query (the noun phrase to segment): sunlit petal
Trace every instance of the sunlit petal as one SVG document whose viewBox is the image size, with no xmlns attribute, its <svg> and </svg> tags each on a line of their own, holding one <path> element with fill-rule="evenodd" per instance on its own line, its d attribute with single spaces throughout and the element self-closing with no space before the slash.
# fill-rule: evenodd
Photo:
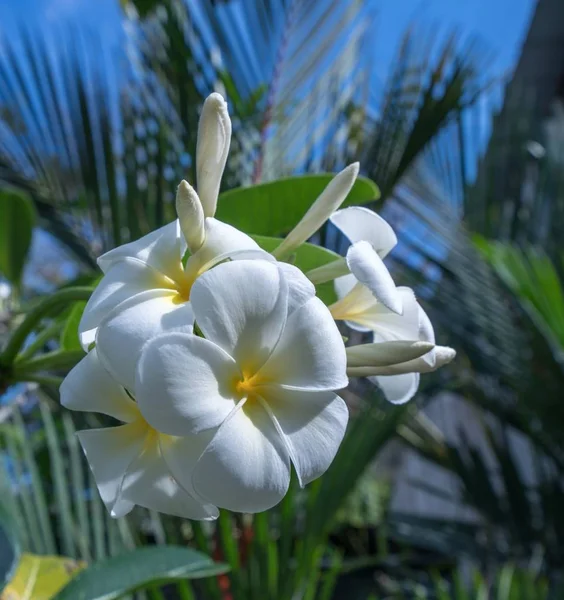
<svg viewBox="0 0 564 600">
<path fill-rule="evenodd" d="M 180 229 L 179 221 L 177 220 L 144 236 L 138 240 L 118 247 L 104 254 L 98 258 L 98 264 L 103 272 L 107 272 L 110 267 L 118 261 L 128 257 L 136 258 L 150 266 L 175 281 L 182 278 L 182 258 L 186 250 L 186 243 Z"/>
<path fill-rule="evenodd" d="M 235 395 L 235 384 L 242 376 L 234 360 L 218 346 L 206 339 L 183 333 L 169 333 L 150 340 L 144 348 L 138 365 L 135 393 L 141 412 L 150 424 L 163 433 L 180 436 L 192 434 L 221 424 L 234 407 L 238 399 Z"/>
<path fill-rule="evenodd" d="M 182 489 L 172 476 L 162 455 L 155 434 L 147 440 L 143 450 L 130 464 L 122 484 L 121 494 L 123 499 L 152 510 L 188 519 L 205 520 L 215 519 L 219 514 L 216 507 L 207 503 L 202 503 Z"/>
<path fill-rule="evenodd" d="M 124 301 L 144 291 L 158 289 L 169 291 L 175 289 L 174 282 L 153 268 L 137 259 L 127 258 L 112 264 L 95 289 L 86 306 L 79 325 L 79 336 L 85 351 L 95 338 L 95 332 L 101 320 L 114 308 Z"/>
<path fill-rule="evenodd" d="M 279 342 L 269 359 L 259 372 L 258 376 L 265 381 L 279 383 L 289 388 L 319 391 L 341 389 L 347 386 L 345 350 L 341 335 L 327 308 L 319 298 L 314 297 L 298 309 L 289 317 Z"/>
<path fill-rule="evenodd" d="M 110 513 L 115 517 L 122 516 L 133 508 L 133 504 L 126 499 L 120 499 L 121 488 L 126 471 L 134 459 L 139 455 L 143 448 L 147 426 L 142 423 L 137 422 L 126 425 L 101 429 L 92 429 L 78 432 L 78 437 L 86 456 L 93 474 L 102 499 Z"/>
<path fill-rule="evenodd" d="M 333 461 L 344 435 L 348 420 L 348 410 L 344 401 L 333 392 L 302 392 L 287 390 L 274 386 L 269 386 L 262 389 L 268 406 L 286 444 L 300 483 L 302 486 L 321 476 Z"/>
<path fill-rule="evenodd" d="M 191 290 L 191 301 L 197 323 L 206 338 L 217 344 L 233 357 L 245 372 L 256 372 L 269 357 L 279 338 L 286 321 L 288 301 L 288 286 L 277 265 L 265 261 L 249 260 L 243 260 L 219 265 L 200 276 Z"/>
<path fill-rule="evenodd" d="M 140 415 L 137 406 L 129 397 L 123 387 L 114 380 L 99 361 L 96 348 L 94 348 L 71 370 L 61 385 L 60 390 L 61 404 L 71 410 L 94 412 L 105 414 L 127 423 L 135 421 Z"/>
<path fill-rule="evenodd" d="M 194 488 L 201 497 L 221 508 L 241 512 L 253 513 L 267 510 L 278 503 L 287 492 L 290 480 L 290 459 L 282 439 L 268 415 L 260 403 L 254 400 L 246 407 L 236 408 L 221 426 L 197 463 L 192 478 Z"/>
<path fill-rule="evenodd" d="M 134 388 L 136 367 L 143 345 L 152 338 L 162 333 L 173 330 L 178 331 L 191 332 L 193 328 L 193 313 L 189 303 L 176 303 L 177 295 L 167 294 L 157 290 L 140 294 L 121 304 L 106 316 L 98 328 L 96 342 L 100 359 L 104 365 L 119 383 L 132 392 Z"/>
<path fill-rule="evenodd" d="M 363 240 L 369 242 L 381 258 L 385 257 L 397 243 L 397 238 L 391 226 L 381 217 L 373 211 L 364 207 L 356 206 L 352 206 L 340 210 L 334 213 L 330 220 L 353 244 Z"/>
<path fill-rule="evenodd" d="M 307 277 L 303 274 L 301 270 L 294 266 L 287 263 L 280 262 L 276 264 L 282 272 L 288 287 L 288 315 L 292 314 L 294 311 L 304 305 L 307 301 L 315 296 L 316 292 L 315 287 Z"/>
<path fill-rule="evenodd" d="M 402 375 L 386 376 L 379 376 L 370 379 L 380 387 L 386 398 L 390 402 L 394 404 L 402 404 L 407 402 L 414 396 L 418 389 L 420 377 L 419 373 L 407 373 Z"/>
<path fill-rule="evenodd" d="M 398 314 L 402 313 L 403 309 L 401 298 L 397 291 L 395 284 L 387 268 L 380 257 L 368 242 L 361 241 L 351 246 L 347 253 L 347 263 L 351 272 L 359 282 L 365 285 L 372 293 L 377 300 L 390 310 Z"/>
</svg>

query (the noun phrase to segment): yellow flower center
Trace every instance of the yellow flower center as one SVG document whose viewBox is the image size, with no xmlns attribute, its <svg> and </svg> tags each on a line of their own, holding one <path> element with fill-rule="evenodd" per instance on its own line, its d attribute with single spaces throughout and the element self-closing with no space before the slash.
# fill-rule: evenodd
<svg viewBox="0 0 564 600">
<path fill-rule="evenodd" d="M 233 382 L 233 389 L 236 396 L 240 399 L 246 398 L 247 400 L 245 404 L 249 408 L 256 403 L 259 396 L 263 397 L 264 390 L 261 391 L 261 386 L 267 385 L 270 381 L 261 375 L 260 372 L 250 371 L 243 370 L 243 378 L 236 378 Z"/>
<path fill-rule="evenodd" d="M 248 396 L 254 393 L 254 389 L 257 383 L 258 378 L 254 375 L 250 377 L 243 376 L 243 378 L 235 383 L 235 388 L 238 394 L 242 396 Z"/>
<path fill-rule="evenodd" d="M 207 270 L 207 264 L 202 265 L 197 261 L 191 262 L 189 258 L 185 268 L 183 268 L 182 275 L 177 278 L 173 283 L 177 293 L 173 298 L 173 303 L 177 304 L 181 304 L 189 301 L 191 289 L 197 278 Z"/>
</svg>

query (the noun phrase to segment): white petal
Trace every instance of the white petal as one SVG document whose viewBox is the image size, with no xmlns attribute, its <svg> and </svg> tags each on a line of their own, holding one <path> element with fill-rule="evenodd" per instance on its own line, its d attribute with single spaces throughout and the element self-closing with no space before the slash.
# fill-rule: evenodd
<svg viewBox="0 0 564 600">
<path fill-rule="evenodd" d="M 376 304 L 371 308 L 363 313 L 359 321 L 374 331 L 374 341 L 413 340 L 418 339 L 419 333 L 419 307 L 412 290 L 404 287 L 397 288 L 403 307 L 403 314 L 399 315 L 390 311 L 380 304 Z"/>
<path fill-rule="evenodd" d="M 263 395 L 286 443 L 301 486 L 305 485 L 322 475 L 333 461 L 345 433 L 349 414 L 345 402 L 333 392 L 297 392 L 270 386 L 262 389 Z"/>
<path fill-rule="evenodd" d="M 125 499 L 120 499 L 121 486 L 127 470 L 129 466 L 142 450 L 147 430 L 146 424 L 138 422 L 121 426 L 80 431 L 77 435 L 82 446 L 97 484 L 101 497 L 109 512 L 115 517 L 122 516 L 133 507 L 132 503 Z"/>
<path fill-rule="evenodd" d="M 102 319 L 114 308 L 124 301 L 141 292 L 155 289 L 174 290 L 174 282 L 151 267 L 137 259 L 126 258 L 111 265 L 95 289 L 86 306 L 79 325 L 79 334 L 82 346 L 86 350 L 95 337 L 95 331 Z"/>
<path fill-rule="evenodd" d="M 353 163 L 335 176 L 311 206 L 303 217 L 277 248 L 272 253 L 276 258 L 281 259 L 287 256 L 296 248 L 312 236 L 330 217 L 334 212 L 345 200 L 353 186 L 359 171 L 359 163 Z"/>
<path fill-rule="evenodd" d="M 418 389 L 420 376 L 419 373 L 408 373 L 402 375 L 370 377 L 370 379 L 381 388 L 387 400 L 394 404 L 404 404 L 414 396 Z"/>
<path fill-rule="evenodd" d="M 156 291 L 144 292 L 121 304 L 104 319 L 98 328 L 96 342 L 100 359 L 105 367 L 115 378 L 120 383 L 130 391 L 134 389 L 136 367 L 143 345 L 153 337 L 172 330 L 190 333 L 193 328 L 193 315 L 190 303 L 175 304 L 175 299 L 179 296 Z"/>
<path fill-rule="evenodd" d="M 160 445 L 163 457 L 171 473 L 182 488 L 193 497 L 200 500 L 205 503 L 197 494 L 193 486 L 192 479 L 193 471 L 198 460 L 217 432 L 217 428 L 213 428 L 194 435 L 190 435 L 179 437 L 162 435 L 160 438 Z"/>
<path fill-rule="evenodd" d="M 288 315 L 292 314 L 295 310 L 305 304 L 311 298 L 315 296 L 316 292 L 315 287 L 311 281 L 305 276 L 301 270 L 294 266 L 280 261 L 277 265 L 281 271 L 288 285 Z"/>
<path fill-rule="evenodd" d="M 183 271 L 181 260 L 186 250 L 186 243 L 180 229 L 179 221 L 177 220 L 144 236 L 138 240 L 118 247 L 99 257 L 97 262 L 103 272 L 107 272 L 110 267 L 118 261 L 128 257 L 136 258 L 149 265 L 174 281 L 182 279 Z"/>
<path fill-rule="evenodd" d="M 151 434 L 153 437 L 146 442 L 143 452 L 138 455 L 129 466 L 122 485 L 122 498 L 128 501 L 152 510 L 171 515 L 190 519 L 203 520 L 215 519 L 219 514 L 216 507 L 208 503 L 204 504 L 189 494 L 181 488 L 172 476 L 162 455 L 155 434 Z"/>
<path fill-rule="evenodd" d="M 231 355 L 246 374 L 255 373 L 268 358 L 279 338 L 286 321 L 288 297 L 288 287 L 285 279 L 276 264 L 259 260 L 242 260 L 221 264 L 200 276 L 192 287 L 191 300 L 196 322 L 206 338 L 214 342 Z"/>
<path fill-rule="evenodd" d="M 339 300 L 329 307 L 330 312 L 335 320 L 343 320 L 351 328 L 363 332 L 367 332 L 371 330 L 370 325 L 373 322 L 368 323 L 366 317 L 376 311 L 378 314 L 383 311 L 391 312 L 378 302 L 372 293 L 367 287 L 360 283 L 352 275 L 354 282 L 353 288 Z"/>
<path fill-rule="evenodd" d="M 259 373 L 261 379 L 279 384 L 289 389 L 299 389 L 317 391 L 337 390 L 346 387 L 348 383 L 346 375 L 346 356 L 344 344 L 340 333 L 328 309 L 319 298 L 314 297 L 292 314 L 288 319 L 280 340 L 271 356 Z"/>
<path fill-rule="evenodd" d="M 176 204 L 176 209 L 179 219 L 181 229 L 190 251 L 193 255 L 204 244 L 205 236 L 204 214 L 201 202 L 196 192 L 190 184 L 183 179 L 177 189 Z"/>
<path fill-rule="evenodd" d="M 290 460 L 284 443 L 271 420 L 258 399 L 249 401 L 249 406 L 237 407 L 221 426 L 197 463 L 193 473 L 192 482 L 198 495 L 221 508 L 241 512 L 255 513 L 266 510 L 277 504 L 287 492 L 290 480 Z"/>
<path fill-rule="evenodd" d="M 400 315 L 403 310 L 401 300 L 394 282 L 387 268 L 381 259 L 368 242 L 361 241 L 351 246 L 347 253 L 347 263 L 353 275 L 372 292 L 375 298 L 390 310 Z"/>
<path fill-rule="evenodd" d="M 166 434 L 182 436 L 219 426 L 234 408 L 239 397 L 235 395 L 235 383 L 243 377 L 232 358 L 211 341 L 190 334 L 173 332 L 153 338 L 145 345 L 138 364 L 135 394 L 140 410 L 147 421 L 156 429 Z"/>
<path fill-rule="evenodd" d="M 391 226 L 381 217 L 373 211 L 364 207 L 352 206 L 338 211 L 333 214 L 330 220 L 353 244 L 363 240 L 369 242 L 382 259 L 385 257 L 397 243 L 397 238 Z"/>
<path fill-rule="evenodd" d="M 123 387 L 118 384 L 103 367 L 99 361 L 96 348 L 94 348 L 69 372 L 60 387 L 61 404 L 70 410 L 102 413 L 127 423 L 132 422 L 139 418 L 139 412 L 136 405 L 127 394 Z"/>
<path fill-rule="evenodd" d="M 197 180 L 198 192 L 206 215 L 211 217 L 215 214 L 220 184 L 228 155 L 231 138 L 231 123 L 228 111 L 227 104 L 220 94 L 212 93 L 205 101 L 200 118 L 198 130 L 196 156 Z"/>
<path fill-rule="evenodd" d="M 240 254 L 244 251 L 256 252 L 262 256 L 266 254 L 251 237 L 232 226 L 212 218 L 205 218 L 205 241 L 201 248 L 194 254 L 190 256 L 186 264 L 186 272 L 188 276 L 198 274 L 216 264 L 219 258 L 222 260 L 238 253 Z"/>
<path fill-rule="evenodd" d="M 341 299 L 347 295 L 355 286 L 357 283 L 357 279 L 352 273 L 335 279 L 334 284 L 335 290 L 338 298 Z"/>
</svg>

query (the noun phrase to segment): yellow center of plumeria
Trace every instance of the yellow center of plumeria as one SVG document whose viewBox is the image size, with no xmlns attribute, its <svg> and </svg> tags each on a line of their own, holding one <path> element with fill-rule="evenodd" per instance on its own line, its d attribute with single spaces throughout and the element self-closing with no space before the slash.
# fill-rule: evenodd
<svg viewBox="0 0 564 600">
<path fill-rule="evenodd" d="M 328 307 L 331 314 L 334 320 L 341 320 L 352 321 L 363 325 L 367 323 L 367 319 L 378 304 L 377 300 L 373 297 L 370 290 L 358 282 L 345 296 Z"/>
<path fill-rule="evenodd" d="M 246 398 L 245 406 L 249 408 L 255 404 L 259 396 L 262 398 L 263 394 L 260 389 L 263 386 L 269 383 L 269 380 L 258 374 L 252 371 L 243 370 L 243 376 L 241 379 L 237 378 L 233 383 L 233 388 L 236 396 L 241 399 Z"/>
<path fill-rule="evenodd" d="M 149 424 L 141 412 L 135 399 L 129 392 L 126 392 L 133 402 L 131 408 L 133 412 L 132 416 L 133 418 L 129 423 L 135 426 L 138 430 L 139 435 L 145 435 L 145 444 L 151 445 L 157 442 L 159 438 L 162 434 L 160 433 Z"/>
<path fill-rule="evenodd" d="M 182 276 L 179 276 L 174 282 L 174 286 L 176 293 L 173 297 L 172 300 L 174 304 L 182 304 L 189 301 L 192 287 L 198 277 L 207 270 L 206 265 L 198 268 L 197 265 L 190 265 L 189 261 L 186 266 L 182 271 Z"/>
<path fill-rule="evenodd" d="M 250 396 L 254 393 L 258 380 L 259 379 L 254 375 L 250 377 L 244 377 L 240 380 L 236 382 L 235 386 L 236 392 L 242 396 Z"/>
</svg>

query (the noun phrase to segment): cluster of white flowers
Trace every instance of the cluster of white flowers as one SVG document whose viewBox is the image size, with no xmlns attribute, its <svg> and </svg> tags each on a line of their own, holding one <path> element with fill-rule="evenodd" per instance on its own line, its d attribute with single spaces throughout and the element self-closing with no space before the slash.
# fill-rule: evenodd
<svg viewBox="0 0 564 600">
<path fill-rule="evenodd" d="M 454 358 L 454 350 L 434 346 L 433 326 L 409 289 L 396 287 L 382 259 L 398 241 L 390 226 L 372 211 L 355 207 L 338 210 L 358 175 L 357 163 L 336 176 L 295 228 L 272 254 L 262 251 L 251 237 L 214 218 L 220 182 L 229 149 L 231 126 L 225 101 L 216 93 L 207 98 L 201 116 L 196 160 L 198 193 L 184 180 L 177 193 L 178 220 L 140 239 L 104 254 L 98 261 L 104 275 L 86 307 L 78 332 L 87 355 L 69 374 L 61 386 L 61 403 L 69 409 L 102 413 L 121 421 L 121 425 L 78 432 L 105 505 L 114 517 L 126 514 L 136 504 L 162 512 L 194 519 L 215 519 L 219 508 L 256 513 L 278 504 L 288 489 L 292 465 L 302 486 L 323 474 L 330 465 L 344 437 L 349 410 L 336 392 L 348 386 L 348 375 L 373 377 L 391 402 L 405 402 L 416 392 L 420 373 L 432 370 Z M 328 307 L 317 297 L 313 282 L 296 267 L 281 261 L 314 233 L 329 218 L 352 241 L 345 261 L 316 272 L 334 282 L 339 301 Z M 374 342 L 346 348 L 336 324 L 341 319 L 355 329 L 372 332 Z"/>
</svg>

